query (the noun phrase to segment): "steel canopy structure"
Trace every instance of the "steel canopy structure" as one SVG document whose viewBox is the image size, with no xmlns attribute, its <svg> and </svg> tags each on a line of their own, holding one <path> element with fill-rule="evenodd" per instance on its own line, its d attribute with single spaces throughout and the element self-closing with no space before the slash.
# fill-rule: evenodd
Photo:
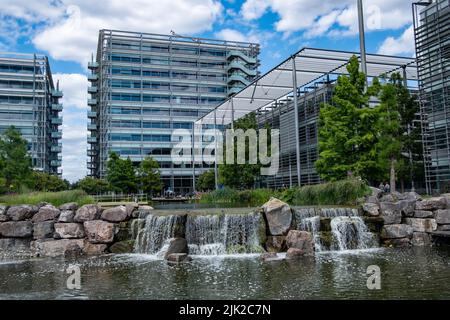
<svg viewBox="0 0 450 320">
<path fill-rule="evenodd" d="M 277 66 L 255 80 L 246 87 L 217 106 L 210 112 L 197 120 L 194 124 L 195 132 L 201 132 L 202 128 L 223 128 L 228 126 L 232 128 L 234 121 L 252 112 L 262 113 L 276 109 L 282 102 L 292 101 L 294 106 L 295 128 L 296 169 L 297 183 L 301 183 L 299 124 L 299 113 L 298 100 L 301 95 L 317 88 L 317 84 L 328 83 L 332 77 L 336 78 L 340 75 L 349 75 L 346 67 L 351 57 L 356 56 L 361 61 L 359 52 L 329 50 L 305 47 L 282 62 Z M 367 79 L 398 72 L 402 74 L 406 84 L 411 80 L 418 83 L 416 58 L 392 56 L 375 54 L 366 54 Z M 217 157 L 214 168 L 217 188 Z M 193 138 L 201 144 L 202 139 Z M 294 96 L 293 92 L 298 92 Z"/>
</svg>

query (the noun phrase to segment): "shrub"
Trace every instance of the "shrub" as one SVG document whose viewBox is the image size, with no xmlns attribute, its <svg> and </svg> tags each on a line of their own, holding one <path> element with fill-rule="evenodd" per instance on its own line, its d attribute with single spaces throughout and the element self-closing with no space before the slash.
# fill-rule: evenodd
<svg viewBox="0 0 450 320">
<path fill-rule="evenodd" d="M 29 204 L 36 205 L 42 202 L 47 202 L 52 204 L 55 206 L 59 206 L 65 203 L 74 202 L 78 203 L 80 206 L 85 204 L 94 203 L 94 199 L 81 190 L 68 190 L 70 191 L 52 192 L 34 192 L 23 194 L 5 195 L 0 197 L 0 203 L 5 203 L 3 204 L 10 205 Z"/>
</svg>

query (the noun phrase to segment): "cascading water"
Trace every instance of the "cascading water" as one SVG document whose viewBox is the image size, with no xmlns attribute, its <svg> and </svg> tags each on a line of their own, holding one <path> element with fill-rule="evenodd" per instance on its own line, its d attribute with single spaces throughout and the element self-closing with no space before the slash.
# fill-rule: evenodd
<svg viewBox="0 0 450 320">
<path fill-rule="evenodd" d="M 358 214 L 358 210 L 351 208 L 299 208 L 294 211 L 294 215 L 296 223 L 297 229 L 311 232 L 313 236 L 316 251 L 335 250 L 364 249 L 377 247 L 376 236 L 369 231 L 362 218 Z"/>
</svg>

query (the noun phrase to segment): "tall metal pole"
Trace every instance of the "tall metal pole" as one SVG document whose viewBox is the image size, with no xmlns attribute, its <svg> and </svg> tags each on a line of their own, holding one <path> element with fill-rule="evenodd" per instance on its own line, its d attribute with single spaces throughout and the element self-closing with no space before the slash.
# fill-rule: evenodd
<svg viewBox="0 0 450 320">
<path fill-rule="evenodd" d="M 215 183 L 215 189 L 218 190 L 218 180 L 217 155 L 218 151 L 217 134 L 217 123 L 216 114 L 216 110 L 214 110 L 214 121 L 215 145 L 215 158 L 214 165 Z"/>
<path fill-rule="evenodd" d="M 359 32 L 360 48 L 361 64 L 361 68 L 362 72 L 366 75 L 366 80 L 367 78 L 367 67 L 366 60 L 365 39 L 364 24 L 363 9 L 363 5 L 362 0 L 357 0 L 358 16 Z"/>
<path fill-rule="evenodd" d="M 300 177 L 300 161 L 299 138 L 299 117 L 297 93 L 298 89 L 297 82 L 296 70 L 295 57 L 293 56 L 291 57 L 292 63 L 292 71 L 293 93 L 293 98 L 295 119 L 295 131 L 296 153 L 296 164 L 297 172 L 298 186 L 302 185 L 301 184 Z"/>
<path fill-rule="evenodd" d="M 409 150 L 409 158 L 410 170 L 411 190 L 413 192 L 415 192 L 415 188 L 413 176 L 413 159 L 412 152 L 413 151 Z M 404 65 L 403 67 L 402 65 L 403 77 L 403 85 L 407 90 L 407 80 L 406 65 Z M 410 135 L 411 131 L 411 127 L 409 123 L 407 126 L 407 134 Z"/>
</svg>

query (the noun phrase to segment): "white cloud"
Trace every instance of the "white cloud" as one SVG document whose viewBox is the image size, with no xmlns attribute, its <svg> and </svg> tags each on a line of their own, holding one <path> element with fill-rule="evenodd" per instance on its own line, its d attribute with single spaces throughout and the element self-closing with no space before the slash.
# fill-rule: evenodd
<svg viewBox="0 0 450 320">
<path fill-rule="evenodd" d="M 58 73 L 53 75 L 55 83 L 59 80 L 60 89 L 62 90 L 64 95 L 62 99 L 63 107 L 63 123 L 62 127 L 63 135 L 62 142 L 63 146 L 62 153 L 62 164 L 63 176 L 70 181 L 75 181 L 85 176 L 86 172 L 86 164 L 87 158 L 86 154 L 87 144 L 86 140 L 87 134 L 87 115 L 86 117 L 88 95 L 87 90 L 88 81 L 85 75 L 73 73 L 71 74 Z"/>
<path fill-rule="evenodd" d="M 239 31 L 233 29 L 229 29 L 227 28 L 215 33 L 215 37 L 218 39 L 229 41 L 246 42 L 255 42 L 259 43 L 259 40 L 257 36 L 253 34 L 249 34 L 247 35 Z"/>
<path fill-rule="evenodd" d="M 242 6 L 241 12 L 242 12 L 243 17 L 247 20 L 251 20 L 260 18 L 267 10 L 270 7 L 271 1 L 267 0 L 247 0 Z"/>
<path fill-rule="evenodd" d="M 398 38 L 390 37 L 386 38 L 379 48 L 378 53 L 382 54 L 391 55 L 397 55 L 401 54 L 408 55 L 414 55 L 415 51 L 414 38 L 414 32 L 413 25 L 409 26 Z"/>
<path fill-rule="evenodd" d="M 64 0 L 43 2 L 39 0 L 26 1 L 22 0 L 2 0 L 2 16 L 9 16 L 22 19 L 29 24 L 34 24 L 38 23 L 43 25 L 38 29 L 32 41 L 36 48 L 48 52 L 54 59 L 80 62 L 84 66 L 89 59 L 91 51 L 95 53 L 99 29 L 112 29 L 167 34 L 172 30 L 180 34 L 189 35 L 212 29 L 213 24 L 221 17 L 223 7 L 218 0 L 161 0 L 157 1 L 139 0 L 114 0 L 102 1 L 80 0 Z"/>
</svg>

